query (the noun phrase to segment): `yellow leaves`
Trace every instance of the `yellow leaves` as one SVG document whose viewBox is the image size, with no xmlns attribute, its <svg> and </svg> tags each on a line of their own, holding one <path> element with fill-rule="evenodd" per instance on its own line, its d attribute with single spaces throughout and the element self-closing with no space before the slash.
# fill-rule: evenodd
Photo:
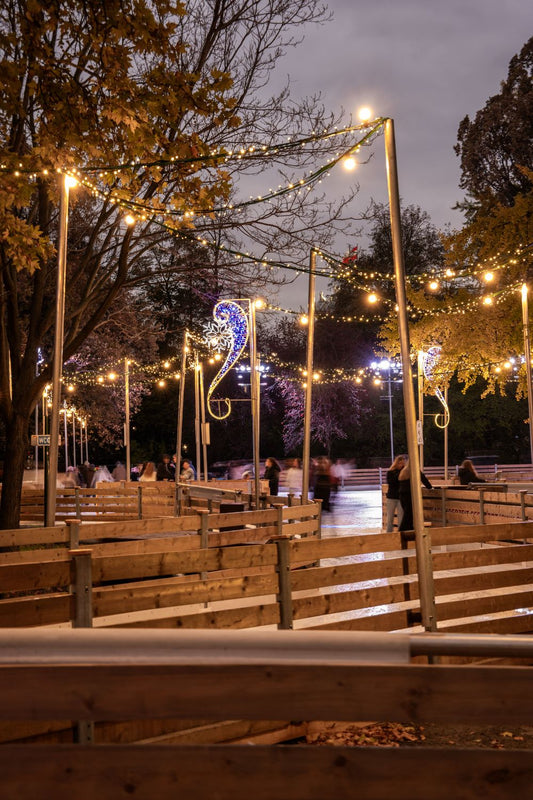
<svg viewBox="0 0 533 800">
<path fill-rule="evenodd" d="M 48 238 L 44 237 L 39 229 L 20 218 L 12 214 L 0 211 L 0 244 L 5 259 L 12 262 L 17 271 L 25 270 L 31 273 L 40 268 L 42 261 L 50 258 L 54 254 L 54 249 Z"/>
</svg>

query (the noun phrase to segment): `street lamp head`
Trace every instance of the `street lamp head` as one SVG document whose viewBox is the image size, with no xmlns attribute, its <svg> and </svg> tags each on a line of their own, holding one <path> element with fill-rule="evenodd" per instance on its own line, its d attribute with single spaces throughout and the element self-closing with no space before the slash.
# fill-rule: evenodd
<svg viewBox="0 0 533 800">
<path fill-rule="evenodd" d="M 78 180 L 73 176 L 68 174 L 64 176 L 64 183 L 65 187 L 69 189 L 72 188 L 76 187 L 78 184 Z"/>
<path fill-rule="evenodd" d="M 367 122 L 373 118 L 373 112 L 371 108 L 367 106 L 362 106 L 358 111 L 358 116 L 361 122 Z"/>
<path fill-rule="evenodd" d="M 348 171 L 352 171 L 356 168 L 357 164 L 354 157 L 352 156 L 347 156 L 347 157 L 343 159 L 343 164 L 344 168 Z"/>
</svg>

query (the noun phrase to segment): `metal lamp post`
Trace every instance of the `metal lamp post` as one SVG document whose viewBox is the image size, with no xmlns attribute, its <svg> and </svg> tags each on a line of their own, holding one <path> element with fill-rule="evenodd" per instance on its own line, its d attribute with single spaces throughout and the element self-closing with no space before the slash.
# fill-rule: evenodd
<svg viewBox="0 0 533 800">
<path fill-rule="evenodd" d="M 307 343 L 306 366 L 307 377 L 305 394 L 304 417 L 303 444 L 302 485 L 302 503 L 308 502 L 309 485 L 310 463 L 311 425 L 312 393 L 313 359 L 315 316 L 315 285 L 316 251 L 313 247 L 310 252 L 308 294 L 308 309 L 307 320 L 308 330 Z"/>
<path fill-rule="evenodd" d="M 65 175 L 61 177 L 60 192 L 60 203 L 58 249 L 58 264 L 56 290 L 56 300 L 52 389 L 52 397 L 53 401 L 50 422 L 50 439 L 48 477 L 46 491 L 46 501 L 45 522 L 47 526 L 54 526 L 55 520 L 57 489 L 58 454 L 59 442 L 59 419 L 61 396 L 61 383 L 63 359 L 65 302 L 66 267 L 67 249 L 68 221 L 69 189 L 78 182 L 69 176 Z"/>
<path fill-rule="evenodd" d="M 436 614 L 430 544 L 424 525 L 421 485 L 419 480 L 420 468 L 417 440 L 415 402 L 412 379 L 408 319 L 405 286 L 405 272 L 401 236 L 401 217 L 394 129 L 394 122 L 390 118 L 385 121 L 385 146 L 393 255 L 401 355 L 403 374 L 403 389 L 406 423 L 407 440 L 411 479 L 411 490 L 413 510 L 422 620 L 425 630 L 436 631 Z"/>
<path fill-rule="evenodd" d="M 523 329 L 524 353 L 526 372 L 529 425 L 530 453 L 530 463 L 533 464 L 533 402 L 532 371 L 530 345 L 529 325 L 528 304 L 528 287 L 525 282 L 521 287 L 522 303 L 522 315 Z"/>
</svg>

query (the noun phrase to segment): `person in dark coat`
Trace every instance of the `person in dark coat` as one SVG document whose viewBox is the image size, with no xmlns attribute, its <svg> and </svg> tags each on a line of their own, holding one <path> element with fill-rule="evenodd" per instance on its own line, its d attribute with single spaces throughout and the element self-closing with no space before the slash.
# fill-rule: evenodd
<svg viewBox="0 0 533 800">
<path fill-rule="evenodd" d="M 281 468 L 275 458 L 270 457 L 265 460 L 265 469 L 263 478 L 269 482 L 269 496 L 277 496 L 279 488 L 279 480 Z"/>
<path fill-rule="evenodd" d="M 314 483 L 313 498 L 322 500 L 322 510 L 328 512 L 331 510 L 330 500 L 331 490 L 331 464 L 329 459 L 325 456 L 320 456 L 316 461 L 313 478 Z"/>
<path fill-rule="evenodd" d="M 394 516 L 396 512 L 399 526 L 403 515 L 403 511 L 400 500 L 399 489 L 399 476 L 406 462 L 404 455 L 398 455 L 394 460 L 387 472 L 386 479 L 387 484 L 386 503 L 387 518 L 386 525 L 386 532 L 392 532 L 394 528 Z"/>
<path fill-rule="evenodd" d="M 408 460 L 406 460 L 406 464 L 401 471 L 399 475 L 399 496 L 403 511 L 403 516 L 399 528 L 400 531 L 410 531 L 414 529 L 412 498 L 411 492 L 410 467 Z M 422 471 L 419 478 L 426 488 L 431 489 L 433 488 L 429 480 Z"/>
<path fill-rule="evenodd" d="M 458 470 L 458 474 L 461 486 L 465 486 L 471 483 L 483 483 L 487 482 L 483 478 L 479 476 L 475 470 L 473 463 L 470 459 L 465 459 Z"/>
<path fill-rule="evenodd" d="M 175 477 L 175 473 L 172 465 L 170 456 L 166 454 L 162 456 L 162 461 L 157 465 L 156 481 L 174 481 Z"/>
</svg>

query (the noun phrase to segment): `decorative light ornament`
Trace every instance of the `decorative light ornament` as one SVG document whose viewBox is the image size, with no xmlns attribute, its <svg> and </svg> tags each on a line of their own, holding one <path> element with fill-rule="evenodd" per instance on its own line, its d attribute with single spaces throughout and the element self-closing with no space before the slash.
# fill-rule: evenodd
<svg viewBox="0 0 533 800">
<path fill-rule="evenodd" d="M 372 304 L 376 304 L 378 301 L 378 295 L 375 293 L 373 292 L 368 295 L 368 302 Z"/>
<path fill-rule="evenodd" d="M 347 171 L 353 171 L 356 167 L 356 162 L 352 155 L 347 157 L 342 160 L 342 163 L 344 167 Z"/>
<path fill-rule="evenodd" d="M 219 414 L 214 412 L 211 407 L 213 391 L 238 360 L 247 344 L 249 332 L 248 316 L 240 304 L 232 300 L 222 300 L 216 304 L 213 310 L 214 325 L 211 323 L 211 328 L 215 327 L 219 333 L 218 347 L 223 343 L 229 342 L 229 351 L 221 368 L 210 384 L 207 394 L 207 407 L 211 416 L 219 420 L 227 418 L 231 412 L 231 403 L 229 397 L 222 400 L 226 407 L 225 413 Z"/>
<path fill-rule="evenodd" d="M 423 353 L 423 373 L 428 381 L 432 381 L 434 376 L 435 368 L 440 358 L 441 347 L 437 345 L 430 347 L 427 351 Z M 439 413 L 434 416 L 434 420 L 437 427 L 443 429 L 449 425 L 450 419 L 449 407 L 446 401 L 443 393 L 439 387 L 435 387 L 435 394 L 443 406 L 444 414 Z"/>
<path fill-rule="evenodd" d="M 484 296 L 482 301 L 484 305 L 489 306 L 493 305 L 493 297 L 489 295 L 485 295 L 487 296 Z"/>
<path fill-rule="evenodd" d="M 494 279 L 494 273 L 490 271 L 486 271 L 483 276 L 483 280 L 488 283 L 493 281 Z"/>
<path fill-rule="evenodd" d="M 439 286 L 439 282 L 436 280 L 434 280 L 429 283 L 429 288 L 431 291 L 435 291 L 438 290 Z"/>
</svg>

